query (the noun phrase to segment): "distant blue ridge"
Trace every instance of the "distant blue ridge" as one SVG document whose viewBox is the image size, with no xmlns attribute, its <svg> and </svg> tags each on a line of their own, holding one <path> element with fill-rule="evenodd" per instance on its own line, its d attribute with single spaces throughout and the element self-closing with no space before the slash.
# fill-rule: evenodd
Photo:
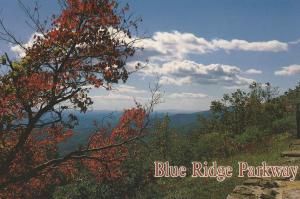
<svg viewBox="0 0 300 199">
<path fill-rule="evenodd" d="M 112 127 L 116 125 L 122 113 L 121 111 L 89 111 L 85 113 L 81 113 L 78 111 L 70 111 L 63 115 L 65 119 L 70 112 L 77 117 L 78 121 L 78 125 L 74 127 L 74 132 L 75 132 L 73 136 L 63 143 L 59 144 L 59 149 L 60 153 L 64 154 L 69 152 L 77 148 L 81 145 L 84 145 L 87 141 L 90 135 L 97 130 L 95 123 L 99 126 L 104 125 L 110 123 Z M 170 127 L 173 128 L 179 127 L 183 128 L 188 128 L 197 124 L 198 117 L 199 115 L 208 116 L 210 113 L 210 111 L 201 111 L 203 112 L 187 113 L 178 113 L 156 112 L 152 113 L 151 120 L 160 119 L 164 117 L 164 116 L 168 114 L 170 121 Z"/>
</svg>

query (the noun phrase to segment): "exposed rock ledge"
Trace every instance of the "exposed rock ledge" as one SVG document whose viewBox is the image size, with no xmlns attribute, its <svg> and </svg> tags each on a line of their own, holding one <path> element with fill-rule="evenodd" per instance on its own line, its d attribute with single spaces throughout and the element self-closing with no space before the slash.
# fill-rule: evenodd
<svg viewBox="0 0 300 199">
<path fill-rule="evenodd" d="M 232 193 L 227 196 L 227 199 L 299 199 L 300 197 L 300 182 L 298 181 L 292 181 L 294 182 L 281 180 L 257 179 L 248 179 L 242 185 L 235 187 L 235 188 Z"/>
<path fill-rule="evenodd" d="M 241 185 L 235 187 L 232 193 L 227 196 L 227 199 L 300 199 L 300 187 L 299 172 L 295 181 L 290 181 L 287 179 L 269 179 L 255 178 L 251 178 L 247 180 Z M 282 152 L 280 156 L 284 158 L 283 161 L 289 164 L 300 165 L 300 141 L 299 139 L 290 144 L 290 151 Z"/>
</svg>

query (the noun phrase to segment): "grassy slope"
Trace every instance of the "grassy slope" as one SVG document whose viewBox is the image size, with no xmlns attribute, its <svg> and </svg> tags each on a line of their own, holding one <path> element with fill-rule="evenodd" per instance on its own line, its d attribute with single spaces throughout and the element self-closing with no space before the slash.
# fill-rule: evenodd
<svg viewBox="0 0 300 199">
<path fill-rule="evenodd" d="M 237 185 L 241 184 L 246 178 L 237 178 L 237 161 L 247 161 L 251 165 L 260 165 L 264 160 L 268 163 L 276 164 L 280 164 L 280 152 L 288 149 L 288 144 L 292 138 L 286 135 L 282 135 L 277 138 L 272 147 L 267 150 L 262 151 L 258 151 L 254 153 L 243 153 L 239 154 L 227 159 L 222 159 L 216 160 L 219 165 L 229 165 L 233 166 L 234 172 L 233 176 L 220 183 L 213 178 L 209 179 L 205 178 L 194 178 L 190 177 L 182 178 L 161 178 L 158 182 L 158 186 L 164 194 L 163 198 L 176 199 L 188 198 L 213 199 L 221 199 L 226 197 L 233 189 Z"/>
</svg>

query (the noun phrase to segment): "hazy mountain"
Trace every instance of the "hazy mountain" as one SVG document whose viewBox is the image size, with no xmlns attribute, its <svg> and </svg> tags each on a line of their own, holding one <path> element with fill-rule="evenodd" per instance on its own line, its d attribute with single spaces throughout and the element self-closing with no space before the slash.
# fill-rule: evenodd
<svg viewBox="0 0 300 199">
<path fill-rule="evenodd" d="M 84 114 L 79 112 L 71 112 L 77 117 L 78 121 L 78 125 L 74 129 L 75 133 L 74 136 L 64 143 L 60 144 L 60 150 L 64 153 L 68 152 L 72 150 L 82 144 L 86 143 L 90 135 L 96 131 L 100 127 L 107 127 L 116 125 L 122 113 L 123 112 L 117 111 L 90 111 Z M 205 116 L 209 115 L 209 111 L 202 111 L 204 112 L 186 113 L 178 113 L 160 112 L 156 112 L 152 114 L 151 119 L 162 119 L 167 113 L 170 118 L 170 127 L 175 128 L 180 127 L 184 132 L 188 132 L 197 126 L 197 119 L 200 114 Z"/>
</svg>

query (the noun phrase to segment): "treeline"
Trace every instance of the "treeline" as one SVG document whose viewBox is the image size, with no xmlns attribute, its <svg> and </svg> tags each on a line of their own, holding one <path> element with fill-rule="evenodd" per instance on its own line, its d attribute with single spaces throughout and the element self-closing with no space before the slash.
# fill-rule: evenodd
<svg viewBox="0 0 300 199">
<path fill-rule="evenodd" d="M 268 140 L 267 137 L 275 134 L 287 132 L 293 134 L 296 128 L 295 116 L 296 104 L 300 102 L 300 83 L 295 89 L 291 89 L 282 95 L 279 95 L 279 91 L 277 87 L 273 87 L 268 83 L 264 84 L 254 83 L 249 86 L 249 90 L 247 92 L 239 89 L 230 94 L 225 94 L 221 100 L 212 102 L 210 109 L 212 114 L 208 117 L 200 117 L 201 128 L 195 133 L 205 135 L 213 133 L 223 138 L 224 142 L 224 155 L 228 155 L 232 151 L 232 147 L 239 151 L 263 141 L 265 144 Z"/>
<path fill-rule="evenodd" d="M 150 136 L 136 143 L 129 145 L 129 155 L 122 165 L 121 170 L 124 176 L 114 181 L 104 180 L 101 184 L 97 184 L 92 175 L 82 168 L 79 176 L 77 182 L 56 188 L 53 198 L 60 198 L 163 198 L 165 193 L 170 191 L 170 186 L 165 185 L 158 179 L 153 177 L 153 162 L 158 160 L 163 161 L 168 161 L 174 165 L 184 165 L 188 167 L 193 160 L 202 161 L 206 160 L 209 161 L 219 158 L 225 159 L 231 156 L 242 153 L 249 153 L 264 150 L 270 150 L 273 143 L 282 135 L 295 135 L 296 124 L 295 119 L 296 104 L 300 102 L 300 83 L 293 89 L 291 89 L 281 95 L 278 88 L 272 86 L 268 83 L 264 84 L 256 83 L 252 83 L 246 91 L 238 89 L 234 92 L 230 94 L 226 94 L 219 100 L 212 102 L 210 108 L 210 114 L 203 116 L 199 115 L 197 127 L 190 132 L 182 133 L 182 129 L 178 128 L 172 128 L 170 125 L 170 118 L 167 114 L 163 119 L 156 120 Z"/>
</svg>

